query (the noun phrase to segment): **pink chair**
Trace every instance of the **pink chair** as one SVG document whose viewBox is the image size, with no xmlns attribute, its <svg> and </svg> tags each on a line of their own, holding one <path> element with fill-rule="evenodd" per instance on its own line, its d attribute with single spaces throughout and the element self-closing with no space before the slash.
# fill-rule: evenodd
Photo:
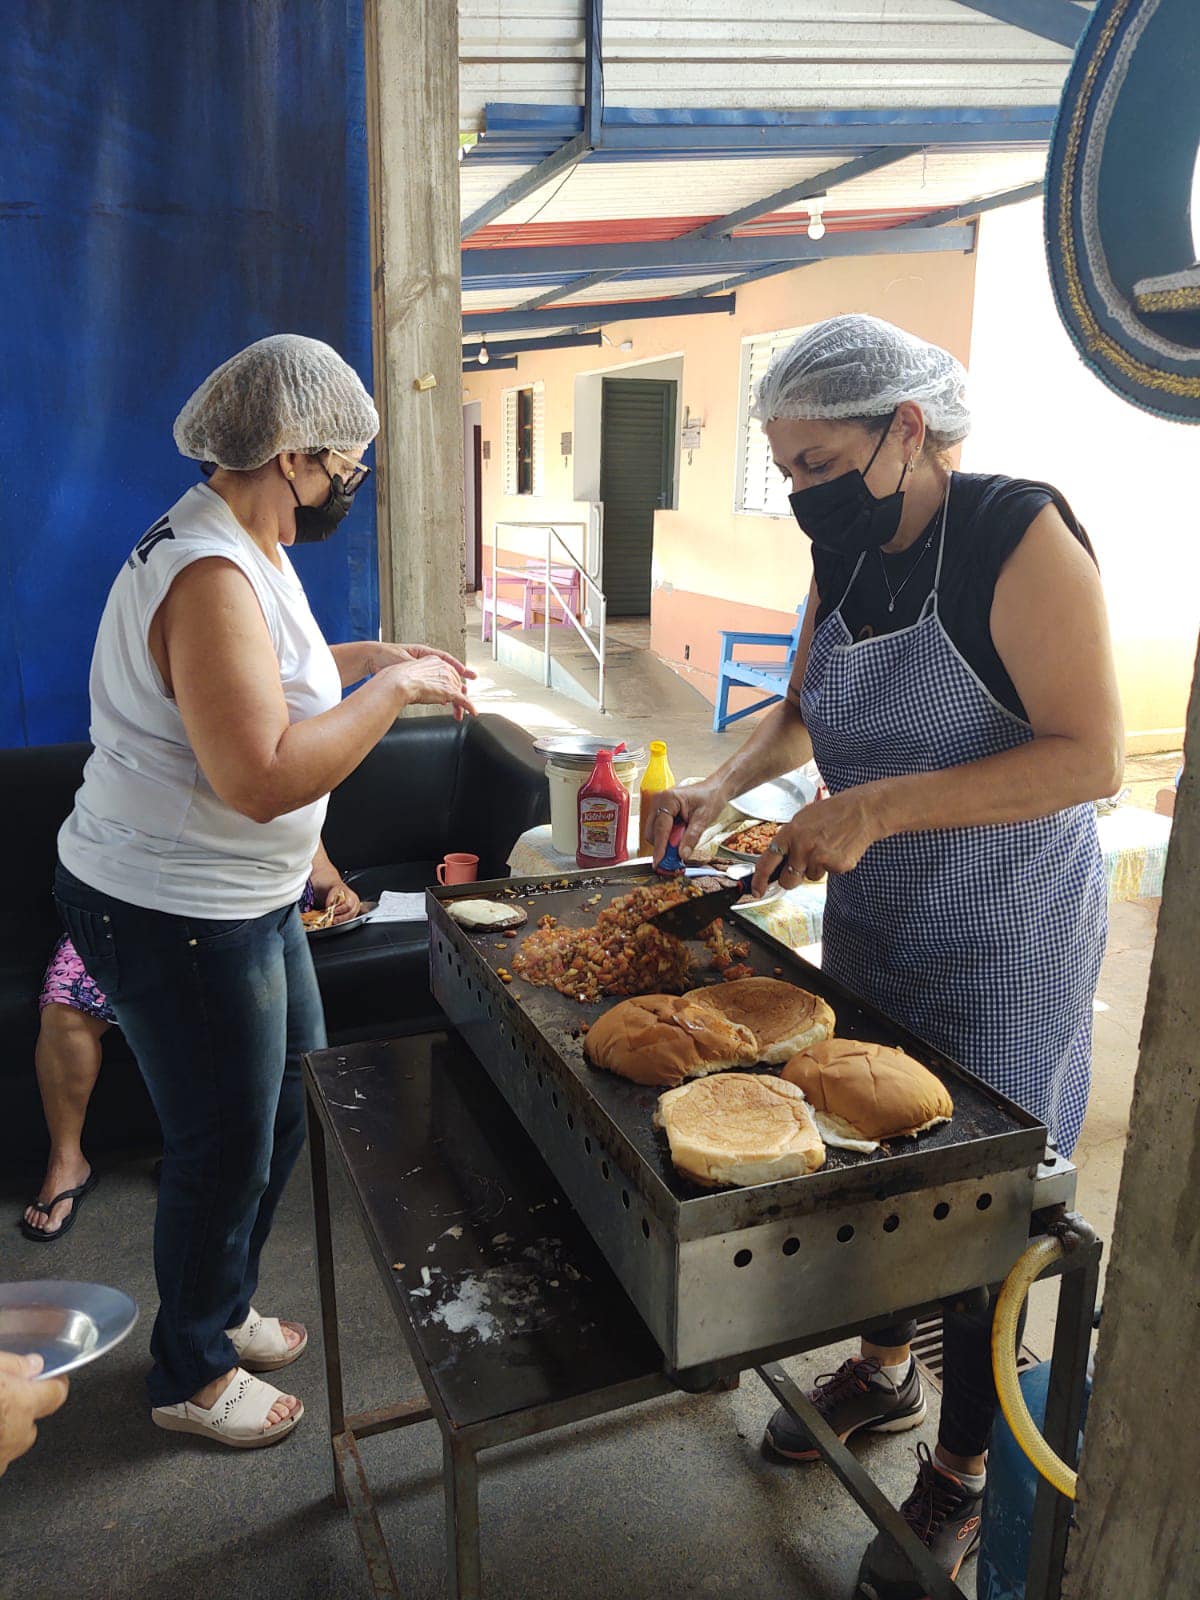
<svg viewBox="0 0 1200 1600">
<path fill-rule="evenodd" d="M 531 580 L 524 574 L 500 568 L 495 575 L 483 574 L 482 625 L 482 640 L 490 639 L 493 619 L 507 619 L 507 624 L 524 628 L 532 627 L 533 600 Z M 520 588 L 520 600 L 507 599 L 496 591 L 505 586 Z"/>
</svg>

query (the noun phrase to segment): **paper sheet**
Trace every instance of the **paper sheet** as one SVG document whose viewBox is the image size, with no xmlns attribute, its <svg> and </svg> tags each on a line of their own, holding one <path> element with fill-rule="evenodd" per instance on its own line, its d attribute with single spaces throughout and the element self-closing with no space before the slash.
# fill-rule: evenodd
<svg viewBox="0 0 1200 1600">
<path fill-rule="evenodd" d="M 424 892 L 401 892 L 384 890 L 378 906 L 369 918 L 370 922 L 414 922 L 427 920 Z"/>
</svg>

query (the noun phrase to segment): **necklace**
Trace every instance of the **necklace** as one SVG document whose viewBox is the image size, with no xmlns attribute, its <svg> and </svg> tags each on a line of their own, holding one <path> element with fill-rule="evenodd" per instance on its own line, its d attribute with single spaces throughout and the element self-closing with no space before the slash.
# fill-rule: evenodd
<svg viewBox="0 0 1200 1600">
<path fill-rule="evenodd" d="M 916 571 L 933 542 L 938 514 L 936 511 L 931 522 L 930 530 L 916 559 L 903 579 L 896 589 L 892 590 L 881 548 L 879 552 L 881 570 L 889 596 L 888 613 L 894 613 L 897 599 Z M 945 498 L 940 509 L 944 513 L 946 503 Z"/>
</svg>

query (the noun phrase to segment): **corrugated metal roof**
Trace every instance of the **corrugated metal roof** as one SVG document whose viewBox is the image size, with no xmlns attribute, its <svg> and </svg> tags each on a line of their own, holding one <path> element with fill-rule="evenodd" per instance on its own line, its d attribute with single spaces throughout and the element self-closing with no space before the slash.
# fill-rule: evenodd
<svg viewBox="0 0 1200 1600">
<path fill-rule="evenodd" d="M 472 236 L 472 247 L 488 247 L 519 231 L 523 243 L 539 242 L 526 225 L 562 229 L 609 220 L 635 219 L 647 226 L 659 224 L 661 233 L 613 234 L 608 237 L 671 237 L 837 166 L 837 158 L 817 158 L 642 162 L 633 173 L 627 165 L 586 161 L 551 180 L 505 213 L 502 220 Z M 1044 174 L 1045 152 L 1041 148 L 967 153 L 956 150 L 933 150 L 828 190 L 830 211 L 912 210 L 933 209 L 1036 180 Z M 477 166 L 463 162 L 462 209 L 468 215 L 524 168 Z M 807 211 L 807 202 L 802 202 L 788 210 Z"/>
<path fill-rule="evenodd" d="M 828 232 L 885 228 L 1037 182 L 1045 170 L 1045 134 L 1069 64 L 1069 51 L 951 0 L 737 0 L 604 0 L 604 125 L 613 142 L 539 185 L 472 235 L 472 249 L 564 247 L 670 240 L 826 173 L 877 146 L 927 145 L 925 149 L 840 184 L 830 180 L 819 202 Z M 484 133 L 460 165 L 462 215 L 469 218 L 572 138 L 582 126 L 584 0 L 460 0 L 461 101 L 463 128 Z M 726 281 L 709 266 L 617 275 L 572 297 L 579 305 L 698 292 Z M 464 281 L 464 311 L 512 308 L 569 278 L 527 272 Z M 793 234 L 807 225 L 813 201 L 803 199 L 744 223 L 739 235 Z M 628 131 L 648 133 L 637 149 L 616 143 Z M 692 149 L 675 150 L 670 137 L 683 137 Z"/>
<path fill-rule="evenodd" d="M 994 21 L 951 0 L 742 0 L 735 8 L 718 0 L 606 0 L 604 11 L 605 94 L 608 104 L 635 107 L 796 107 L 966 105 L 995 106 L 1054 102 L 1060 91 L 1070 52 L 1020 29 Z M 464 131 L 481 131 L 489 100 L 548 105 L 579 102 L 583 91 L 583 0 L 460 0 L 460 119 Z"/>
</svg>

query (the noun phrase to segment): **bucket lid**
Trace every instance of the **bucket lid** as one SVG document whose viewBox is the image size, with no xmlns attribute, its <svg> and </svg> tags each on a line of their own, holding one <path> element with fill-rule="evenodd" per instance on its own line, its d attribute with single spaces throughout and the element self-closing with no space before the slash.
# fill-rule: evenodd
<svg viewBox="0 0 1200 1600">
<path fill-rule="evenodd" d="M 586 765 L 590 771 L 600 750 L 612 750 L 620 739 L 581 735 L 546 736 L 535 741 L 534 749 L 553 760 L 556 764 L 567 767 Z M 645 752 L 643 747 L 638 746 L 626 750 L 613 759 L 616 766 L 623 766 L 644 760 Z"/>
</svg>

